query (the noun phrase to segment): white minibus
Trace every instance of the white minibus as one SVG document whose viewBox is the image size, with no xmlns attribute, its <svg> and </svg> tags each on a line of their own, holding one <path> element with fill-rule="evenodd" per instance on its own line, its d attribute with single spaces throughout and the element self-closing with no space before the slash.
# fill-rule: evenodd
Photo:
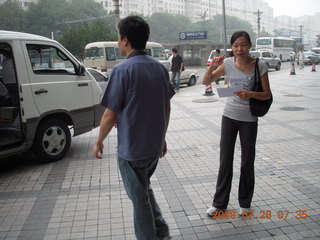
<svg viewBox="0 0 320 240">
<path fill-rule="evenodd" d="M 120 55 L 120 52 L 117 41 L 105 41 L 103 42 L 93 42 L 86 45 L 84 52 L 84 66 L 87 68 L 91 68 L 95 69 L 99 71 L 107 76 L 109 76 L 113 67 L 125 59 L 125 57 Z M 160 43 L 152 42 L 147 42 L 146 49 L 147 54 L 157 59 L 169 70 L 169 61 L 167 60 L 167 56 L 163 47 Z"/>
</svg>

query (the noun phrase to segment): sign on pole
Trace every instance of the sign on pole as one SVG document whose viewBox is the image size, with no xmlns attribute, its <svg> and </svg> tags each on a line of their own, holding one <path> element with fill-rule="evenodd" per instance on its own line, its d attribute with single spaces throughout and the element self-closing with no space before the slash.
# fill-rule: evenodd
<svg viewBox="0 0 320 240">
<path fill-rule="evenodd" d="M 182 40 L 194 40 L 203 39 L 207 39 L 207 31 L 195 31 L 193 32 L 180 32 L 179 35 L 179 39 Z"/>
</svg>

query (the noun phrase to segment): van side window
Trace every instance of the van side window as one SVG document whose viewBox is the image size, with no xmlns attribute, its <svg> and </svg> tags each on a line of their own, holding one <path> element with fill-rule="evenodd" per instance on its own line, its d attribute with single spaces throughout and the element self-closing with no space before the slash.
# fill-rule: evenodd
<svg viewBox="0 0 320 240">
<path fill-rule="evenodd" d="M 109 61 L 116 60 L 115 50 L 114 47 L 106 47 L 106 52 L 107 60 Z"/>
<path fill-rule="evenodd" d="M 27 44 L 27 49 L 30 60 L 30 62 L 32 69 L 35 74 L 75 74 L 75 68 L 74 64 L 65 54 L 55 47 L 43 45 L 39 45 Z"/>
</svg>

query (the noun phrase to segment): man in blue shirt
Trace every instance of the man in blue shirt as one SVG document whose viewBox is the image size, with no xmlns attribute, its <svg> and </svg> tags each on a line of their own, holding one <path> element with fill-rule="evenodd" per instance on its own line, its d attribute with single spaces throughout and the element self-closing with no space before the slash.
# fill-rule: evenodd
<svg viewBox="0 0 320 240">
<path fill-rule="evenodd" d="M 109 133 L 114 125 L 117 124 L 118 136 L 118 159 L 119 167 L 126 191 L 133 204 L 135 234 L 138 240 L 149 240 L 170 239 L 168 226 L 163 217 L 150 186 L 150 179 L 156 168 L 159 158 L 166 154 L 167 148 L 165 137 L 170 115 L 170 100 L 174 94 L 174 90 L 170 84 L 168 72 L 162 64 L 146 54 L 144 50 L 149 36 L 150 30 L 148 24 L 141 18 L 137 16 L 129 16 L 120 21 L 118 28 L 118 43 L 121 55 L 128 57 L 125 61 L 115 66 L 112 72 L 101 103 L 106 108 L 101 120 L 99 134 L 96 143 L 93 148 L 94 157 L 102 158 L 103 148 L 103 141 Z"/>
</svg>

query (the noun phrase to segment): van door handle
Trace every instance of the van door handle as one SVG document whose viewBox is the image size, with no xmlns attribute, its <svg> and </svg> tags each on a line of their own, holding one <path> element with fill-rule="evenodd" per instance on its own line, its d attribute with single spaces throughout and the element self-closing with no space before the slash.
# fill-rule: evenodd
<svg viewBox="0 0 320 240">
<path fill-rule="evenodd" d="M 49 91 L 45 89 L 38 89 L 40 90 L 36 90 L 35 93 L 37 95 L 44 93 L 47 93 Z"/>
<path fill-rule="evenodd" d="M 88 83 L 78 83 L 78 87 L 81 87 L 88 86 Z"/>
</svg>

